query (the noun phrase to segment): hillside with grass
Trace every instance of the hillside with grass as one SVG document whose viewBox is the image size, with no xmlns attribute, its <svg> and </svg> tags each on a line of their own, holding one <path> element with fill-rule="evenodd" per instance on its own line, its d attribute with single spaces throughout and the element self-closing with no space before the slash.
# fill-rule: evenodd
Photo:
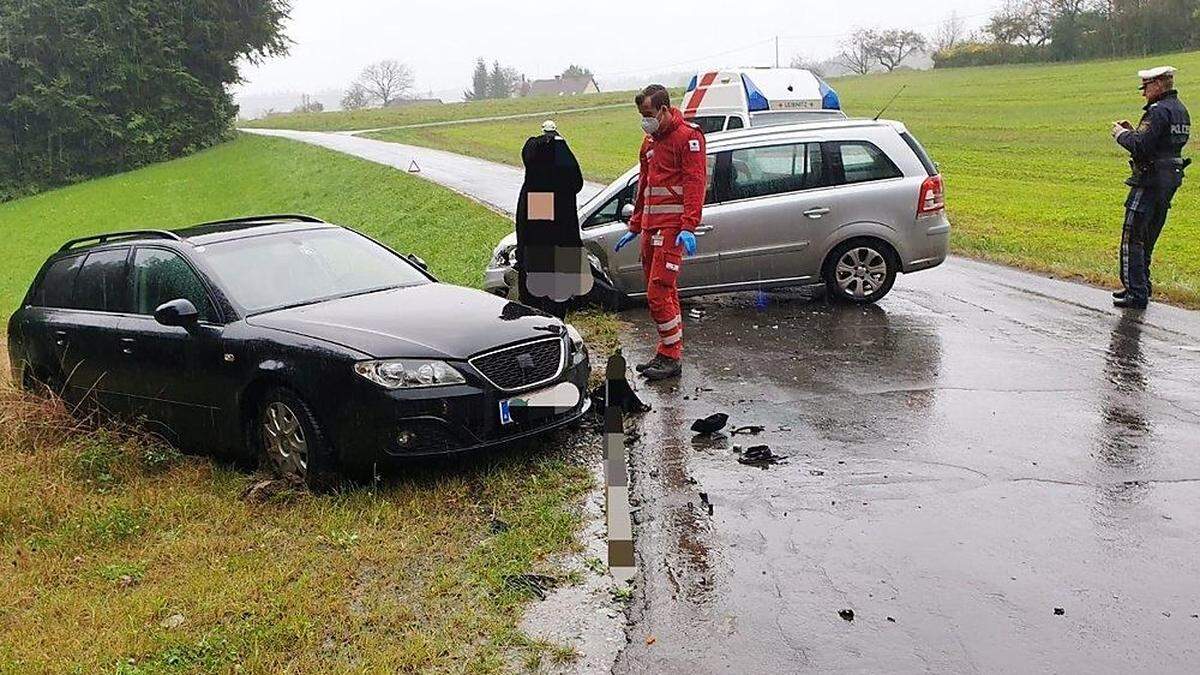
<svg viewBox="0 0 1200 675">
<path fill-rule="evenodd" d="M 454 462 L 411 465 L 375 485 L 318 495 L 272 484 L 231 463 L 184 455 L 132 430 L 91 426 L 69 416 L 60 404 L 19 392 L 7 382 L 7 366 L 0 377 L 0 552 L 4 566 L 0 611 L 0 673 L 324 672 L 507 671 L 573 658 L 567 647 L 530 640 L 517 627 L 531 590 L 511 581 L 525 573 L 560 574 L 548 557 L 576 547 L 580 497 L 593 482 L 587 464 L 578 458 L 590 439 L 567 431 L 536 447 L 520 447 Z M 287 140 L 244 137 L 190 157 L 0 205 L 0 230 L 6 256 L 0 281 L 0 304 L 7 318 L 42 261 L 67 238 L 119 228 L 171 228 L 211 219 L 255 213 L 305 212 L 358 228 L 398 248 L 422 255 L 442 279 L 476 286 L 491 246 L 512 227 L 509 221 L 454 193 L 392 169 Z"/>
<path fill-rule="evenodd" d="M 176 228 L 203 221 L 259 213 L 307 213 L 361 230 L 404 252 L 420 254 L 442 280 L 472 286 L 479 285 L 488 255 L 497 241 L 513 228 L 510 221 L 448 190 L 387 167 L 287 140 L 243 135 L 236 140 L 183 159 L 0 204 L 0 236 L 5 242 L 6 261 L 0 272 L 0 307 L 6 315 L 18 304 L 41 263 L 67 239 L 111 230 L 143 228 Z"/>
<path fill-rule="evenodd" d="M 951 246 L 958 253 L 1112 286 L 1117 285 L 1116 260 L 1125 195 L 1126 155 L 1110 138 L 1111 123 L 1122 118 L 1137 121 L 1141 108 L 1136 71 L 1151 64 L 1168 63 L 1180 69 L 1178 80 L 1183 100 L 1200 107 L 1200 77 L 1200 51 L 1156 57 L 1073 64 L 1032 65 L 903 72 L 834 80 L 849 115 L 872 116 L 903 86 L 904 90 L 884 116 L 904 122 L 928 148 L 946 178 L 948 207 L 954 226 Z M 1160 295 L 1191 306 L 1200 306 L 1200 170 L 1195 169 L 1177 196 L 1171 219 L 1156 250 L 1155 289 Z M 633 105 L 561 117 L 559 124 L 589 178 L 607 182 L 634 165 L 641 135 Z M 368 134 L 373 138 L 435 147 L 518 165 L 520 148 L 532 127 L 517 120 L 479 124 L 395 130 Z"/>
<path fill-rule="evenodd" d="M 326 131 L 361 130 L 415 124 L 422 124 L 488 117 L 528 114 L 622 104 L 632 101 L 634 92 L 621 91 L 558 97 L 530 97 L 473 101 L 442 104 L 422 104 L 385 108 L 370 108 L 353 111 L 334 111 L 315 113 L 284 113 L 240 123 L 242 127 Z"/>
</svg>

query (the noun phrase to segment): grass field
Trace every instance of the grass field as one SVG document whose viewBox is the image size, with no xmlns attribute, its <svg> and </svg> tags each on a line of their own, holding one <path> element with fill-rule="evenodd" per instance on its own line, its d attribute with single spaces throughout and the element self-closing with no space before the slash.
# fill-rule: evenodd
<svg viewBox="0 0 1200 675">
<path fill-rule="evenodd" d="M 179 227 L 207 220 L 256 213 L 307 213 L 359 229 L 401 250 L 421 255 L 443 281 L 479 286 L 486 260 L 496 242 L 513 227 L 510 221 L 447 190 L 386 167 L 287 140 L 242 135 L 239 139 L 189 157 L 138 171 L 100 179 L 0 205 L 0 234 L 5 242 L 6 261 L 0 272 L 0 308 L 6 316 L 17 306 L 41 262 L 68 238 L 114 229 Z"/>
<path fill-rule="evenodd" d="M 1170 63 L 1181 70 L 1178 82 L 1185 102 L 1200 103 L 1200 88 L 1188 85 L 1200 68 L 1200 51 L 1150 58 L 1075 64 L 1014 66 L 900 73 L 841 79 L 834 82 L 850 115 L 872 116 L 903 86 L 907 87 L 885 116 L 905 122 L 928 148 L 946 176 L 949 208 L 955 228 L 951 242 L 958 253 L 1113 286 L 1117 285 L 1116 258 L 1125 193 L 1126 157 L 1110 138 L 1109 130 L 1114 119 L 1138 120 L 1142 100 L 1138 97 L 1136 71 L 1150 63 Z M 1159 294 L 1186 305 L 1200 306 L 1200 199 L 1195 168 L 1192 178 L 1178 193 L 1170 222 L 1156 250 L 1155 287 Z M 641 134 L 632 105 L 629 110 L 615 109 L 563 116 L 559 127 L 576 152 L 588 177 L 606 182 L 634 165 Z M 516 165 L 530 125 L 513 122 L 492 123 L 379 132 L 371 137 L 442 148 Z"/>
<path fill-rule="evenodd" d="M 203 457 L 183 457 L 146 439 L 76 427 L 60 408 L 22 394 L 0 380 L 0 547 L 4 567 L 0 605 L 0 673 L 316 672 L 499 671 L 572 656 L 561 646 L 530 641 L 515 628 L 528 595 L 505 577 L 528 572 L 554 573 L 546 558 L 573 547 L 580 495 L 591 485 L 590 471 L 576 457 L 580 441 L 565 434 L 541 448 L 516 449 L 467 462 L 413 469 L 380 485 L 319 496 L 287 491 L 263 502 L 241 498 L 255 476 Z M 360 228 L 402 250 L 417 252 L 445 280 L 475 285 L 490 248 L 512 225 L 485 208 L 401 172 L 286 140 L 244 137 L 188 158 L 0 205 L 0 230 L 6 253 L 0 295 L 6 317 L 42 259 L 68 237 L 124 227 L 173 227 L 211 218 L 258 212 L 303 211 Z M 611 345 L 611 319 L 591 315 L 580 321 L 586 335 Z"/>
<path fill-rule="evenodd" d="M 379 128 L 411 124 L 450 121 L 466 119 L 584 108 L 630 102 L 634 92 L 606 92 L 594 94 L 565 97 L 532 97 L 443 104 L 418 104 L 404 107 L 381 109 L 375 108 L 356 111 L 334 111 L 319 113 L 287 113 L 242 123 L 242 126 L 313 131 L 334 131 Z"/>
</svg>

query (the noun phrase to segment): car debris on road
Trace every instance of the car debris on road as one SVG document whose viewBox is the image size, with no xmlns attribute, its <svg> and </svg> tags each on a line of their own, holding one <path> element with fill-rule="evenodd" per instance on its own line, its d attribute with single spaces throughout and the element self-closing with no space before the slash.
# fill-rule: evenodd
<svg viewBox="0 0 1200 675">
<path fill-rule="evenodd" d="M 772 465 L 784 463 L 787 456 L 778 455 L 774 453 L 769 446 L 764 444 L 750 447 L 745 450 L 738 459 L 738 462 L 745 465 L 754 466 L 765 469 Z"/>
<path fill-rule="evenodd" d="M 698 434 L 709 435 L 717 433 L 726 426 L 729 418 L 728 414 L 724 413 L 715 413 L 705 418 L 695 420 L 690 429 Z"/>
</svg>

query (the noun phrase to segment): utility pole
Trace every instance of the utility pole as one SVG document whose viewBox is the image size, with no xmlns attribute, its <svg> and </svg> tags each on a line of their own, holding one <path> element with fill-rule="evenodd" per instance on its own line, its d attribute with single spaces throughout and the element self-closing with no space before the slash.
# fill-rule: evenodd
<svg viewBox="0 0 1200 675">
<path fill-rule="evenodd" d="M 779 57 L 779 37 L 775 35 L 775 68 L 780 68 Z"/>
</svg>

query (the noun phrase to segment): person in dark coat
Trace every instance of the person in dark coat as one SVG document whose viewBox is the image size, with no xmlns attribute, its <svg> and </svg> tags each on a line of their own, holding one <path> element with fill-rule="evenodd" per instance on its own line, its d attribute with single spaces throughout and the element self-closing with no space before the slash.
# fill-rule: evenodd
<svg viewBox="0 0 1200 675">
<path fill-rule="evenodd" d="M 522 150 L 525 177 L 516 210 L 517 260 L 519 297 L 521 302 L 538 308 L 560 318 L 564 317 L 570 300 L 591 290 L 592 276 L 581 240 L 578 218 L 576 196 L 583 188 L 583 180 L 579 163 L 552 120 L 542 124 L 543 133 L 528 139 Z"/>
</svg>

